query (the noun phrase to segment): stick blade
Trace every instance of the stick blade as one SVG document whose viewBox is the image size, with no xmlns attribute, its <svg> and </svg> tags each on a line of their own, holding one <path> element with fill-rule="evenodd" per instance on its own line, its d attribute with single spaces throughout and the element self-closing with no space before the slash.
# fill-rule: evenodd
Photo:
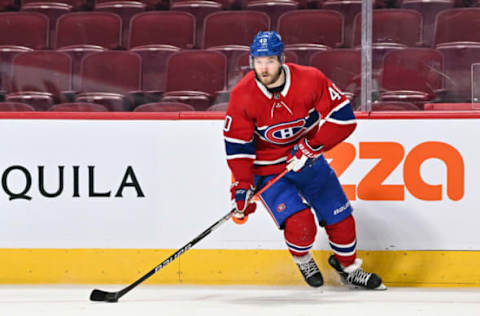
<svg viewBox="0 0 480 316">
<path fill-rule="evenodd" d="M 114 292 L 108 292 L 96 289 L 95 289 L 91 292 L 90 296 L 90 300 L 92 301 L 111 302 L 118 302 L 118 293 Z"/>
</svg>

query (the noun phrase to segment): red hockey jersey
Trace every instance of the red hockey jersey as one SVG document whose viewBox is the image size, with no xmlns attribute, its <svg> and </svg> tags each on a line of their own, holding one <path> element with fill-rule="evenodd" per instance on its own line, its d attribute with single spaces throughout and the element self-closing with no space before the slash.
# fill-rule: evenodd
<svg viewBox="0 0 480 316">
<path fill-rule="evenodd" d="M 224 134 L 228 164 L 236 180 L 253 183 L 253 175 L 267 175 L 279 173 L 285 168 L 288 155 L 294 146 L 302 137 L 306 137 L 312 147 L 323 147 L 324 150 L 328 150 L 349 136 L 355 128 L 356 122 L 350 103 L 340 90 L 316 68 L 287 63 L 283 66 L 285 73 L 285 86 L 281 92 L 272 94 L 256 79 L 253 71 L 247 74 L 232 91 L 225 121 Z"/>
</svg>

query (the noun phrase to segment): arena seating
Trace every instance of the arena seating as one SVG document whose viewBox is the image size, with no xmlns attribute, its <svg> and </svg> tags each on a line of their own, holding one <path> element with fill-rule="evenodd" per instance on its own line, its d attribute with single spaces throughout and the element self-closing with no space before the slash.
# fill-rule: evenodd
<svg viewBox="0 0 480 316">
<path fill-rule="evenodd" d="M 49 108 L 48 111 L 61 112 L 106 112 L 109 110 L 104 106 L 99 104 L 91 103 L 71 102 L 73 103 L 63 103 L 54 105 Z"/>
<path fill-rule="evenodd" d="M 438 13 L 435 28 L 434 45 L 438 45 L 443 43 L 464 41 L 465 42 L 480 42 L 480 33 L 472 30 L 477 30 L 480 26 L 480 8 L 456 8 L 442 11 Z"/>
<path fill-rule="evenodd" d="M 355 98 L 359 96 L 361 85 L 361 52 L 357 49 L 334 49 L 316 53 L 311 56 L 309 64 L 319 69 L 342 90 L 355 104 Z"/>
<path fill-rule="evenodd" d="M 271 22 L 271 29 L 277 29 L 277 24 L 278 18 L 284 13 L 297 9 L 299 5 L 298 2 L 291 0 L 255 0 L 253 1 L 249 1 L 247 5 L 247 10 L 259 11 L 267 13 L 270 18 Z"/>
<path fill-rule="evenodd" d="M 172 45 L 184 49 L 189 49 L 194 48 L 195 42 L 195 20 L 194 16 L 187 12 L 173 11 L 150 11 L 135 15 L 131 20 L 128 37 L 128 48 L 153 44 L 161 44 Z"/>
<path fill-rule="evenodd" d="M 346 47 L 351 47 L 352 41 L 353 23 L 356 15 L 361 12 L 362 4 L 362 0 L 338 0 L 336 1 L 326 1 L 323 5 L 323 9 L 327 9 L 337 11 L 343 15 L 344 19 L 343 30 L 344 28 L 344 43 Z"/>
<path fill-rule="evenodd" d="M 57 21 L 56 34 L 54 43 L 54 47 L 57 48 L 74 45 L 95 45 L 110 49 L 116 49 L 121 48 L 122 44 L 121 37 L 122 22 L 120 17 L 116 14 L 107 12 L 72 12 L 60 16 Z"/>
<path fill-rule="evenodd" d="M 80 92 L 75 98 L 75 102 L 90 102 L 99 103 L 105 106 L 111 111 L 124 111 L 131 110 L 136 103 L 136 99 L 141 90 L 141 60 L 140 56 L 132 52 L 124 51 L 105 51 L 103 52 L 93 53 L 87 56 L 82 60 L 80 74 Z"/>
<path fill-rule="evenodd" d="M 0 12 L 0 45 L 13 45 L 31 48 L 34 49 L 48 49 L 49 21 L 47 16 L 43 14 L 35 12 L 21 11 L 23 12 Z"/>
<path fill-rule="evenodd" d="M 282 37 L 282 39 L 286 45 L 293 44 L 304 44 L 308 43 L 315 44 L 319 44 L 334 48 L 343 46 L 343 17 L 341 13 L 331 10 L 296 10 L 284 13 L 279 17 L 278 24 L 278 30 Z"/>
<path fill-rule="evenodd" d="M 225 56 L 219 52 L 207 50 L 192 50 L 188 51 L 182 51 L 172 54 L 169 58 L 167 66 L 166 79 L 166 88 L 162 101 L 172 101 L 188 103 L 192 105 L 198 110 L 204 110 L 209 106 L 214 99 L 217 92 L 225 90 L 227 77 L 227 61 Z"/>
<path fill-rule="evenodd" d="M 195 110 L 212 110 L 217 102 L 225 103 L 232 88 L 249 71 L 248 46 L 257 31 L 271 29 L 279 31 L 285 43 L 286 61 L 319 68 L 355 101 L 359 97 L 361 72 L 359 47 L 361 43 L 361 0 L 214 0 L 128 0 L 122 1 L 100 0 L 0 0 L 0 15 L 0 99 L 11 102 L 23 102 L 36 110 L 76 110 L 67 106 L 54 107 L 61 104 L 101 103 L 107 111 L 130 111 L 145 103 L 180 102 L 188 104 Z M 472 102 L 472 63 L 480 63 L 480 33 L 472 31 L 480 27 L 480 8 L 477 0 L 375 0 L 374 4 L 372 61 L 376 104 L 374 110 L 392 109 L 409 110 L 403 102 L 408 101 L 418 108 L 428 110 L 443 108 L 424 104 L 447 104 Z M 21 107 L 4 106 L 6 111 Z M 75 107 L 89 112 L 88 107 Z M 470 109 L 459 105 L 456 109 Z"/>
<path fill-rule="evenodd" d="M 423 108 L 424 103 L 438 99 L 440 94 L 444 92 L 444 79 L 443 75 L 444 67 L 442 54 L 437 50 L 430 48 L 407 48 L 390 52 L 385 55 L 380 84 L 381 93 L 380 98 L 381 101 L 405 101 L 414 103 Z"/>
<path fill-rule="evenodd" d="M 402 8 L 407 9 L 412 9 L 419 12 L 422 16 L 423 42 L 425 46 L 432 46 L 435 25 L 435 21 L 437 14 L 443 10 L 449 9 L 454 7 L 454 0 L 403 0 Z"/>
<path fill-rule="evenodd" d="M 53 103 L 58 103 L 66 100 L 64 93 L 70 92 L 72 88 L 72 61 L 69 55 L 61 52 L 53 51 L 38 50 L 20 53 L 13 58 L 10 82 L 7 84 L 9 93 L 6 98 L 11 101 L 22 99 L 26 99 L 39 110 L 43 110 L 49 107 Z"/>
<path fill-rule="evenodd" d="M 195 111 L 194 107 L 192 105 L 184 103 L 176 102 L 158 102 L 154 103 L 150 103 L 144 104 L 139 106 L 134 109 L 134 112 L 176 112 Z"/>
<path fill-rule="evenodd" d="M 372 43 L 394 43 L 401 44 L 412 47 L 422 45 L 422 20 L 421 15 L 418 11 L 405 9 L 379 9 L 373 11 L 372 18 Z M 361 45 L 361 13 L 358 13 L 354 20 L 353 39 L 352 46 L 355 47 Z"/>
</svg>

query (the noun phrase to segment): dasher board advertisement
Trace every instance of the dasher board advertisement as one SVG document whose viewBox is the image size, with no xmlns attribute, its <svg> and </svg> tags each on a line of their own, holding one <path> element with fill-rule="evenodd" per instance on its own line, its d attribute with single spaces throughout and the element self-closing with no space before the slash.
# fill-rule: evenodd
<svg viewBox="0 0 480 316">
<path fill-rule="evenodd" d="M 22 120 L 0 120 L 2 154 L 0 158 L 0 248 L 143 248 L 166 249 L 177 248 L 217 220 L 231 209 L 229 189 L 231 175 L 226 164 L 222 132 L 223 120 Z M 480 237 L 478 231 L 480 195 L 480 149 L 475 140 L 480 133 L 480 119 L 425 119 L 365 120 L 358 121 L 357 129 L 347 140 L 325 155 L 337 173 L 354 208 L 360 250 L 480 250 Z M 282 234 L 262 206 L 245 225 L 239 225 L 229 222 L 199 244 L 197 248 L 216 249 L 285 249 Z M 314 249 L 329 249 L 324 234 L 319 233 Z"/>
</svg>

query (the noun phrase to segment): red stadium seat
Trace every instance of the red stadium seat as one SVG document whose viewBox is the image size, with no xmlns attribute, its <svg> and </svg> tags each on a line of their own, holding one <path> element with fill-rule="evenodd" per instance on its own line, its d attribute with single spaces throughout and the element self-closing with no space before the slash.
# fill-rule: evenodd
<svg viewBox="0 0 480 316">
<path fill-rule="evenodd" d="M 222 9 L 227 10 L 242 10 L 246 9 L 247 5 L 247 4 L 249 0 L 207 0 L 207 1 L 219 3 L 220 4 Z M 186 2 L 191 1 L 193 0 L 170 0 L 170 7 L 172 8 L 173 5 L 182 2 Z"/>
<path fill-rule="evenodd" d="M 402 8 L 407 9 L 412 9 L 417 11 L 421 13 L 422 17 L 423 35 L 423 41 L 426 46 L 432 46 L 435 23 L 435 20 L 438 13 L 443 10 L 453 8 L 454 4 L 454 0 L 403 0 Z"/>
<path fill-rule="evenodd" d="M 384 57 L 388 52 L 407 48 L 408 47 L 402 44 L 392 43 L 377 43 L 372 45 L 372 66 L 375 77 L 377 77 L 382 74 L 381 73 L 382 70 Z"/>
<path fill-rule="evenodd" d="M 117 49 L 121 47 L 121 30 L 122 26 L 121 19 L 118 15 L 108 12 L 75 12 L 62 15 L 57 19 L 56 35 L 54 47 L 57 48 L 74 45 L 95 45 L 110 49 Z"/>
<path fill-rule="evenodd" d="M 467 42 L 480 42 L 480 33 L 476 31 L 480 28 L 480 8 L 457 8 L 441 11 L 443 12 L 438 13 L 435 26 L 434 45 L 438 45 L 443 43 L 464 41 Z"/>
<path fill-rule="evenodd" d="M 45 94 L 47 94 L 52 98 L 53 102 L 60 102 L 65 98 L 64 93 L 71 91 L 72 62 L 70 56 L 61 52 L 51 51 L 33 51 L 17 54 L 14 58 L 12 64 L 12 73 L 10 91 L 17 97 L 26 96 L 28 103 L 33 105 L 31 100 L 37 96 L 39 96 L 41 100 L 45 100 Z"/>
<path fill-rule="evenodd" d="M 168 10 L 169 6 L 169 1 L 167 0 L 119 0 L 121 1 L 125 1 L 137 3 L 142 3 L 146 5 L 146 9 L 149 10 Z M 97 5 L 110 2 L 116 0 L 94 0 L 95 4 Z"/>
<path fill-rule="evenodd" d="M 277 23 L 279 16 L 286 12 L 298 9 L 298 2 L 293 0 L 254 0 L 248 2 L 247 6 L 247 10 L 252 10 L 264 12 L 270 17 L 271 23 L 271 29 L 274 30 L 277 28 Z"/>
<path fill-rule="evenodd" d="M 207 111 L 214 112 L 212 111 L 226 112 L 226 111 L 228 107 L 228 103 L 226 102 L 222 102 L 224 103 L 219 103 L 211 105 L 207 110 Z"/>
<path fill-rule="evenodd" d="M 190 51 L 181 51 L 170 56 L 167 65 L 166 92 L 163 100 L 167 100 L 174 101 L 170 98 L 165 99 L 166 97 L 181 96 L 189 97 L 189 101 L 193 98 L 199 99 L 200 94 L 212 101 L 216 92 L 224 90 L 226 86 L 227 66 L 226 56 L 218 52 L 205 50 L 192 50 Z M 197 110 L 205 110 L 205 97 L 198 101 Z"/>
<path fill-rule="evenodd" d="M 478 7 L 480 4 L 479 0 L 454 0 L 455 4 L 455 7 Z"/>
<path fill-rule="evenodd" d="M 85 0 L 21 0 L 22 7 L 23 6 L 27 4 L 40 2 L 45 3 L 61 3 L 66 4 L 71 6 L 73 11 L 81 10 L 90 10 L 92 7 L 93 1 Z"/>
<path fill-rule="evenodd" d="M 250 11 L 223 11 L 210 14 L 204 19 L 204 32 L 201 44 L 202 49 L 216 46 L 231 45 L 237 45 L 250 46 L 251 43 L 255 35 L 260 31 L 264 31 L 270 29 L 270 19 L 267 14 L 262 12 Z"/>
<path fill-rule="evenodd" d="M 446 94 L 443 100 L 453 102 L 472 102 L 472 64 L 476 63 L 480 63 L 480 43 L 456 42 L 442 44 L 437 46 L 437 50 L 441 52 L 444 58 L 444 71 Z"/>
<path fill-rule="evenodd" d="M 0 91 L 6 91 L 10 87 L 11 67 L 12 61 L 15 56 L 16 55 L 22 52 L 32 51 L 32 49 L 27 47 L 19 46 L 2 45 L 0 48 Z"/>
<path fill-rule="evenodd" d="M 16 112 L 35 111 L 35 108 L 30 105 L 24 103 L 6 102 L 0 102 L 0 112 Z"/>
<path fill-rule="evenodd" d="M 163 102 L 176 103 L 180 102 L 181 103 L 185 103 L 193 106 L 195 110 L 202 111 L 206 110 L 210 106 L 212 102 L 212 97 L 208 94 L 202 92 L 196 91 L 180 91 L 178 92 L 169 92 L 164 95 L 161 100 Z"/>
<path fill-rule="evenodd" d="M 372 104 L 372 111 L 418 111 L 422 109 L 418 107 L 418 106 L 412 103 L 407 102 L 395 101 L 389 101 L 381 102 L 383 101 L 378 101 L 373 103 Z"/>
<path fill-rule="evenodd" d="M 32 92 L 26 93 L 20 92 L 18 93 L 9 93 L 6 97 L 6 102 L 17 103 L 24 103 L 28 104 L 33 107 L 37 111 L 45 111 L 49 109 L 54 103 L 53 97 L 50 93 L 46 92 Z"/>
<path fill-rule="evenodd" d="M 236 66 L 238 62 L 238 59 L 241 55 L 246 53 L 249 54 L 249 46 L 233 45 L 225 45 L 223 46 L 219 46 L 208 48 L 208 50 L 215 51 L 219 52 L 223 54 L 227 57 L 227 88 L 232 88 L 238 81 L 238 74 Z"/>
<path fill-rule="evenodd" d="M 184 11 L 192 14 L 195 18 L 196 23 L 195 46 L 200 48 L 200 43 L 203 32 L 203 26 L 205 17 L 210 14 L 218 11 L 222 10 L 222 4 L 214 1 L 194 0 L 189 0 L 187 1 L 179 1 L 172 3 L 170 9 L 178 11 Z"/>
<path fill-rule="evenodd" d="M 128 111 L 134 102 L 131 98 L 141 90 L 141 60 L 140 56 L 132 52 L 120 51 L 106 51 L 88 55 L 82 59 L 80 77 L 80 89 L 82 93 L 75 98 L 76 102 L 84 102 L 99 103 L 104 105 L 111 111 Z"/>
<path fill-rule="evenodd" d="M 224 55 L 214 51 L 201 50 L 193 51 L 181 51 L 170 56 L 167 66 L 167 82 L 166 91 L 174 91 L 187 90 L 200 91 L 212 94 L 225 88 L 226 82 L 226 59 Z"/>
<path fill-rule="evenodd" d="M 149 93 L 149 97 L 153 100 L 156 99 L 155 95 L 161 96 L 161 94 L 165 91 L 166 81 L 166 69 L 168 57 L 174 53 L 179 51 L 181 48 L 169 45 L 147 45 L 143 46 L 137 46 L 129 50 L 141 56 L 142 62 L 142 90 Z"/>
<path fill-rule="evenodd" d="M 480 104 L 478 103 L 428 103 L 424 105 L 424 110 L 429 111 L 469 111 L 480 110 Z"/>
<path fill-rule="evenodd" d="M 3 11 L 17 11 L 19 8 L 19 2 L 15 0 L 1 0 L 0 3 L 0 10 Z"/>
<path fill-rule="evenodd" d="M 380 96 L 380 100 L 385 101 L 405 101 L 420 104 L 436 98 L 444 91 L 444 84 L 443 75 L 444 71 L 443 58 L 442 54 L 438 50 L 427 48 L 408 48 L 390 52 L 385 55 L 380 85 L 383 92 Z"/>
<path fill-rule="evenodd" d="M 322 9 L 326 2 L 328 2 L 331 0 L 300 0 L 299 3 L 299 8 L 302 9 Z"/>
<path fill-rule="evenodd" d="M 173 0 L 135 0 L 146 4 L 147 6 L 147 10 L 168 10 L 170 6 L 170 4 L 174 2 Z M 109 1 L 110 0 L 95 0 L 98 2 L 96 3 Z"/>
<path fill-rule="evenodd" d="M 152 12 L 146 12 L 135 15 L 130 22 L 130 31 L 128 48 L 145 45 L 158 44 L 171 45 L 182 48 L 193 48 L 195 43 L 195 20 L 194 16 L 187 12 L 175 11 L 156 11 Z"/>
<path fill-rule="evenodd" d="M 176 112 L 195 111 L 194 107 L 192 105 L 184 103 L 174 102 L 158 102 L 154 103 L 150 103 L 144 104 L 139 106 L 134 109 L 134 112 Z"/>
<path fill-rule="evenodd" d="M 55 32 L 56 22 L 59 16 L 68 13 L 72 11 L 72 6 L 68 4 L 62 3 L 38 2 L 33 2 L 22 5 L 21 10 L 24 11 L 29 11 L 41 13 L 46 15 L 49 19 L 49 46 L 53 48 L 53 43 Z"/>
<path fill-rule="evenodd" d="M 422 45 L 422 19 L 421 15 L 418 11 L 405 9 L 379 9 L 372 12 L 372 43 L 393 43 L 402 44 L 408 46 L 418 46 Z M 352 47 L 356 47 L 361 45 L 361 19 L 361 12 L 355 18 L 354 22 L 353 39 Z"/>
<path fill-rule="evenodd" d="M 125 96 L 121 94 L 115 93 L 90 92 L 84 92 L 86 93 L 81 93 L 75 96 L 75 103 L 92 103 L 99 104 L 107 108 L 108 111 L 115 111 L 117 112 L 130 111 L 131 103 L 125 100 Z"/>
<path fill-rule="evenodd" d="M 344 44 L 343 31 L 343 17 L 341 13 L 331 10 L 296 10 L 287 12 L 281 15 L 278 21 L 278 30 L 285 44 L 320 44 L 332 47 L 340 47 Z"/>
<path fill-rule="evenodd" d="M 48 17 L 41 13 L 21 11 L 22 12 L 4 12 L 0 13 L 0 45 L 14 45 L 26 47 L 34 49 L 44 49 L 48 48 L 49 22 Z"/>
<path fill-rule="evenodd" d="M 57 49 L 57 51 L 63 52 L 69 55 L 72 59 L 72 87 L 74 91 L 80 91 L 80 73 L 81 61 L 84 57 L 89 55 L 93 53 L 105 51 L 106 49 L 100 46 L 94 45 L 74 45 L 70 46 L 67 46 Z"/>
<path fill-rule="evenodd" d="M 334 49 L 326 51 L 319 52 L 312 55 L 310 61 L 311 66 L 319 69 L 349 97 L 349 99 L 354 100 L 354 96 L 359 94 L 361 87 L 361 51 L 357 49 Z"/>
<path fill-rule="evenodd" d="M 318 44 L 291 44 L 289 45 L 285 45 L 285 52 L 294 53 L 297 57 L 295 63 L 302 65 L 309 65 L 311 55 L 317 52 L 325 51 L 330 49 L 329 47 L 324 45 Z"/>
<path fill-rule="evenodd" d="M 336 1 L 326 1 L 323 5 L 323 9 L 334 10 L 339 12 L 343 14 L 344 20 L 344 45 L 347 47 L 351 47 L 352 43 L 353 29 L 353 25 L 354 19 L 357 14 L 361 12 L 362 4 L 362 0 L 338 0 Z"/>
<path fill-rule="evenodd" d="M 270 19 L 267 14 L 263 12 L 251 11 L 246 10 L 244 11 L 225 11 L 209 14 L 204 21 L 204 32 L 203 36 L 202 47 L 223 53 L 227 58 L 227 75 L 228 73 L 227 87 L 230 88 L 237 83 L 237 75 L 235 68 L 239 56 L 249 50 L 249 46 L 255 35 L 262 30 L 268 30 L 270 23 Z M 224 32 L 227 28 L 230 32 Z"/>
<path fill-rule="evenodd" d="M 402 2 L 402 0 L 374 0 L 373 3 L 373 7 L 378 9 L 379 8 L 398 8 L 401 6 Z"/>
<path fill-rule="evenodd" d="M 79 102 L 75 103 L 65 103 L 57 104 L 49 108 L 48 111 L 63 112 L 108 112 L 108 109 L 104 106 L 99 104 L 91 103 L 83 103 Z"/>
<path fill-rule="evenodd" d="M 120 16 L 122 20 L 122 46 L 127 47 L 128 36 L 130 21 L 133 16 L 146 10 L 146 4 L 141 2 L 133 1 L 112 1 L 110 2 L 99 3 L 95 5 L 95 11 L 109 12 L 114 13 Z"/>
</svg>

